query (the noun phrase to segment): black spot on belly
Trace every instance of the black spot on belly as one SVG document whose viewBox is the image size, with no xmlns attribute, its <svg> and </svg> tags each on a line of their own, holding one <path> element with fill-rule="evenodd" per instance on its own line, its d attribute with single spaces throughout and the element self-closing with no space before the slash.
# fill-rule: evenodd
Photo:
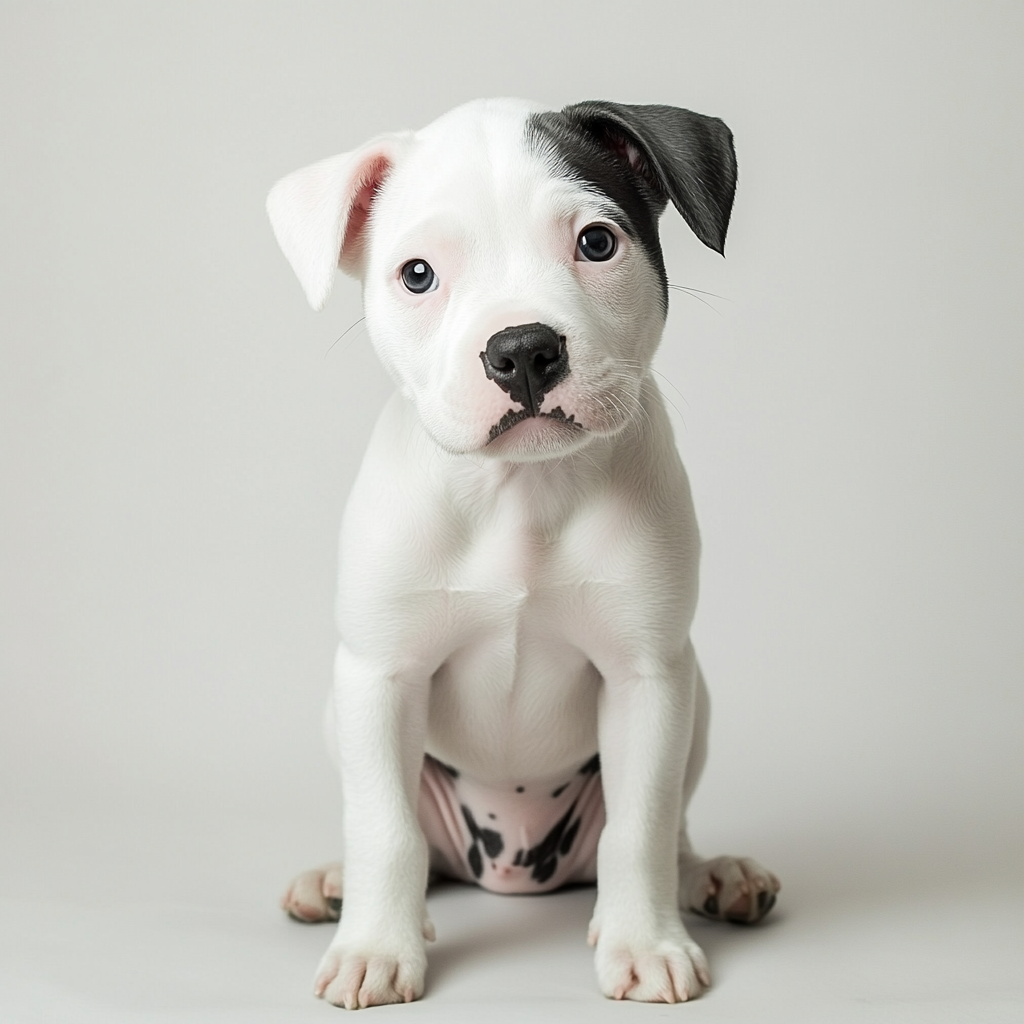
<svg viewBox="0 0 1024 1024">
<path fill-rule="evenodd" d="M 584 764 L 579 771 L 579 774 L 588 775 L 594 774 L 600 770 L 600 756 L 597 752 L 593 757 Z"/>
<path fill-rule="evenodd" d="M 489 858 L 497 857 L 504 849 L 503 837 L 499 832 L 478 826 L 472 813 L 468 807 L 463 804 L 461 810 L 468 829 L 472 838 L 470 847 L 467 856 L 470 867 L 475 877 L 480 878 L 483 869 L 482 858 L 478 844 L 482 845 L 485 852 Z"/>
<path fill-rule="evenodd" d="M 549 880 L 556 871 L 559 854 L 565 855 L 571 847 L 579 828 L 580 822 L 579 818 L 569 826 L 577 804 L 575 800 L 568 810 L 538 844 L 526 851 L 522 861 L 523 866 L 534 866 L 530 876 L 540 885 Z"/>
<path fill-rule="evenodd" d="M 565 783 L 554 790 L 551 794 L 551 798 L 556 798 L 562 794 L 568 787 L 570 783 Z"/>
<path fill-rule="evenodd" d="M 521 848 L 516 853 L 513 862 L 513 866 L 521 866 L 523 858 L 524 852 Z"/>
<path fill-rule="evenodd" d="M 532 873 L 532 877 L 538 884 L 542 884 L 549 880 L 555 872 L 557 865 L 557 858 L 553 857 L 537 864 Z"/>
<path fill-rule="evenodd" d="M 496 857 L 503 851 L 504 847 L 503 839 L 499 832 L 488 829 L 481 829 L 479 835 L 485 851 L 490 858 Z"/>
<path fill-rule="evenodd" d="M 525 787 L 521 786 L 517 786 L 516 788 L 516 792 L 519 793 L 523 793 Z"/>
<path fill-rule="evenodd" d="M 491 820 L 496 820 L 496 815 L 493 813 L 488 812 L 488 818 L 493 819 Z"/>
<path fill-rule="evenodd" d="M 559 848 L 559 852 L 563 857 L 569 852 L 578 832 L 581 823 L 581 819 L 577 818 L 568 829 L 562 838 Z"/>
<path fill-rule="evenodd" d="M 482 857 L 479 849 L 475 841 L 468 851 L 468 863 L 475 878 L 479 879 L 483 871 Z"/>
</svg>

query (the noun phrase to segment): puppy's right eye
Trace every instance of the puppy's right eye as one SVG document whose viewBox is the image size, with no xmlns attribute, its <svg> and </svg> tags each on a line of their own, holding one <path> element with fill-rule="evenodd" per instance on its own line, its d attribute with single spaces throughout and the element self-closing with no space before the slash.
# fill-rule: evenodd
<svg viewBox="0 0 1024 1024">
<path fill-rule="evenodd" d="M 438 280 L 433 270 L 427 262 L 421 259 L 413 259 L 404 264 L 401 270 L 401 277 L 404 285 L 412 294 L 422 294 L 434 290 L 437 286 Z"/>
</svg>

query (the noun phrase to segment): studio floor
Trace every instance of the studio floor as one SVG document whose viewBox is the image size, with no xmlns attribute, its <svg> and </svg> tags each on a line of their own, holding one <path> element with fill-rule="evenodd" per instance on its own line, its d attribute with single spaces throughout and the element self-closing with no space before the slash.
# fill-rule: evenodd
<svg viewBox="0 0 1024 1024">
<path fill-rule="evenodd" d="M 674 1006 L 612 1003 L 599 995 L 584 937 L 595 891 L 581 888 L 541 897 L 503 897 L 456 885 L 438 886 L 428 897 L 439 940 L 431 947 L 427 991 L 421 1003 L 370 1010 L 371 1020 L 470 1022 L 554 1021 L 577 1022 L 661 1020 L 771 1022 L 1015 1022 L 1024 1019 L 1024 884 L 1010 857 L 945 856 L 940 844 L 901 849 L 896 835 L 869 844 L 830 830 L 825 840 L 767 838 L 765 856 L 784 878 L 784 896 L 768 922 L 753 928 L 687 922 L 711 960 L 716 985 L 700 1001 Z M 280 884 L 313 844 L 299 826 L 253 819 L 199 821 L 141 812 L 133 816 L 20 815 L 7 818 L 0 882 L 0 1019 L 6 1024 L 54 1024 L 329 1021 L 344 1013 L 312 998 L 312 972 L 331 935 L 331 926 L 304 926 L 289 920 L 275 907 Z M 972 850 L 987 845 L 975 834 Z"/>
</svg>

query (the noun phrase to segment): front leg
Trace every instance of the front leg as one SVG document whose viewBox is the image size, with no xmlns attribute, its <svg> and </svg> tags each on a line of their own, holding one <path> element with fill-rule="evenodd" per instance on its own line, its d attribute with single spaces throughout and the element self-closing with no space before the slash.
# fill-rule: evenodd
<svg viewBox="0 0 1024 1024">
<path fill-rule="evenodd" d="M 428 861 L 427 846 L 416 813 L 426 725 L 429 676 L 410 678 L 353 655 L 342 643 L 335 664 L 335 718 L 345 817 L 345 892 L 340 922 L 335 937 L 319 965 L 314 986 L 315 994 L 348 1009 L 417 999 L 423 992 L 426 963 L 424 936 L 430 932 L 425 906 Z"/>
<path fill-rule="evenodd" d="M 588 940 L 595 945 L 599 986 L 606 996 L 653 1002 L 674 1002 L 696 997 L 711 982 L 706 957 L 685 931 L 678 912 L 678 841 L 684 773 L 693 729 L 696 687 L 696 659 L 689 641 L 677 655 L 655 660 L 641 672 L 605 676 L 599 707 L 599 737 L 606 818 L 598 852 L 598 898 Z"/>
</svg>

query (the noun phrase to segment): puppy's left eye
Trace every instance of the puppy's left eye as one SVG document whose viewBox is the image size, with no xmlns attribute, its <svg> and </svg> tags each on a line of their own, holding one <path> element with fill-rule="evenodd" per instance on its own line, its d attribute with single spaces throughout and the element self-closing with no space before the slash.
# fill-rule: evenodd
<svg viewBox="0 0 1024 1024">
<path fill-rule="evenodd" d="M 606 261 L 614 255 L 617 245 L 615 236 L 611 230 L 601 225 L 590 225 L 581 231 L 577 240 L 577 252 L 585 261 L 600 262 Z"/>
<path fill-rule="evenodd" d="M 419 259 L 414 259 L 405 263 L 401 270 L 401 276 L 403 283 L 408 290 L 414 294 L 422 294 L 437 288 L 438 280 L 432 268 L 426 261 Z"/>
</svg>

